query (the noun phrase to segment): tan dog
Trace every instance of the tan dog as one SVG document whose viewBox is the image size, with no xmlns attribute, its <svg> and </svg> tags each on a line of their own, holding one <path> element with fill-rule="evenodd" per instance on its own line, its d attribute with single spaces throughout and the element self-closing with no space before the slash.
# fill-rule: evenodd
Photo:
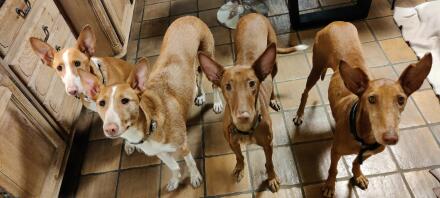
<svg viewBox="0 0 440 198">
<path fill-rule="evenodd" d="M 146 61 L 141 61 L 128 79 L 127 83 L 104 87 L 93 75 L 85 74 L 82 78 L 87 79 L 89 93 L 96 97 L 98 104 L 98 112 L 103 121 L 104 134 L 110 138 L 122 138 L 134 145 L 148 155 L 156 155 L 172 170 L 172 176 L 166 188 L 171 191 L 177 188 L 181 177 L 178 163 L 171 154 L 177 151 L 181 152 L 189 169 L 191 183 L 195 188 L 201 184 L 202 179 L 187 144 L 187 138 L 186 119 L 195 96 L 197 100 L 200 96 L 201 80 L 196 80 L 196 75 L 198 75 L 197 79 L 201 79 L 201 73 L 197 73 L 195 65 L 197 53 L 199 49 L 213 58 L 214 52 L 214 40 L 209 28 L 200 19 L 190 16 L 177 19 L 172 23 L 165 34 L 159 57 L 154 66 L 154 71 L 149 72 Z"/>
<path fill-rule="evenodd" d="M 397 81 L 386 79 L 373 80 L 366 67 L 357 30 L 353 24 L 345 22 L 333 22 L 317 33 L 313 50 L 313 68 L 307 80 L 306 87 L 301 99 L 301 103 L 294 121 L 296 125 L 301 124 L 309 90 L 314 86 L 319 78 L 324 79 L 327 68 L 332 68 L 334 72 L 329 87 L 329 100 L 333 116 L 336 122 L 336 128 L 333 146 L 331 152 L 331 163 L 328 178 L 323 189 L 323 195 L 331 198 L 334 194 L 338 160 L 344 155 L 359 154 L 353 162 L 352 172 L 354 176 L 353 182 L 362 189 L 368 188 L 368 180 L 362 173 L 360 166 L 364 160 L 375 154 L 382 152 L 386 145 L 395 145 L 398 141 L 400 116 L 406 104 L 407 98 L 415 91 L 419 89 L 430 70 L 432 62 L 431 54 L 425 55 L 418 63 L 409 65 L 401 75 Z"/>
<path fill-rule="evenodd" d="M 225 137 L 236 156 L 237 163 L 233 173 L 238 183 L 243 178 L 244 160 L 240 147 L 240 143 L 247 144 L 255 143 L 263 147 L 266 159 L 266 167 L 268 175 L 268 182 L 270 190 L 274 192 L 278 190 L 280 185 L 275 172 L 272 160 L 272 141 L 273 135 L 268 106 L 272 106 L 275 110 L 279 110 L 279 106 L 274 97 L 272 80 L 276 73 L 276 59 L 277 49 L 275 44 L 277 40 L 275 32 L 267 18 L 258 14 L 249 14 L 241 18 L 237 26 L 237 31 L 235 39 L 235 46 L 237 53 L 237 60 L 234 67 L 226 68 L 212 60 L 209 55 L 203 53 L 199 53 L 199 61 L 204 72 L 210 81 L 221 87 L 223 95 L 226 101 L 223 129 Z M 287 53 L 306 48 L 302 45 L 286 49 L 278 49 L 278 51 Z"/>
</svg>

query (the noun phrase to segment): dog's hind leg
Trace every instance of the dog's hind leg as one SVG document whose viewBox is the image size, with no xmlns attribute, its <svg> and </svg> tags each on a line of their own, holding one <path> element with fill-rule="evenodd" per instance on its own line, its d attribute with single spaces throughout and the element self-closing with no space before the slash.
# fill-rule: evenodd
<svg viewBox="0 0 440 198">
<path fill-rule="evenodd" d="M 280 111 L 281 110 L 281 106 L 279 102 L 277 101 L 274 92 L 275 94 L 275 88 L 273 85 L 272 90 L 272 91 L 270 99 L 270 104 L 269 104 L 272 109 L 276 111 Z M 275 77 L 277 73 L 277 63 L 275 63 L 273 70 L 271 76 L 272 74 L 272 81 L 274 81 Z M 275 82 L 271 82 L 273 83 Z"/>
<path fill-rule="evenodd" d="M 205 93 L 202 86 L 202 81 L 203 73 L 200 66 L 198 66 L 197 70 L 196 79 L 197 93 L 196 97 L 194 101 L 195 105 L 200 106 L 204 104 L 206 100 Z"/>
</svg>

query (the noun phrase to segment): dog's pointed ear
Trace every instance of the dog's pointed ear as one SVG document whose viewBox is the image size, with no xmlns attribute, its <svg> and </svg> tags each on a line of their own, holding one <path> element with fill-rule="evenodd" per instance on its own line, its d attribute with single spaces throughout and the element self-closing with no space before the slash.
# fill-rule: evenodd
<svg viewBox="0 0 440 198">
<path fill-rule="evenodd" d="M 88 72 L 78 69 L 78 74 L 81 80 L 81 83 L 84 88 L 85 91 L 88 98 L 93 99 L 91 100 L 96 101 L 99 94 L 101 90 L 103 85 L 96 76 Z"/>
<path fill-rule="evenodd" d="M 81 31 L 77 40 L 77 48 L 82 52 L 86 54 L 90 57 L 94 55 L 95 52 L 96 40 L 95 34 L 91 26 L 87 24 L 88 25 L 85 25 Z"/>
<path fill-rule="evenodd" d="M 199 62 L 201 66 L 202 70 L 205 74 L 207 76 L 208 80 L 215 84 L 215 85 L 220 86 L 220 84 L 224 71 L 224 67 L 218 63 L 214 61 L 211 57 L 203 52 L 199 52 L 198 55 Z"/>
<path fill-rule="evenodd" d="M 424 56 L 418 63 L 409 65 L 403 72 L 399 78 L 399 82 L 406 95 L 409 96 L 414 92 L 420 88 L 423 83 L 423 82 L 430 72 L 432 65 L 432 57 L 431 53 L 429 53 L 425 55 Z"/>
<path fill-rule="evenodd" d="M 277 52 L 277 49 L 275 43 L 271 43 L 266 49 L 254 63 L 252 66 L 256 74 L 260 81 L 263 81 L 272 71 L 275 64 Z"/>
<path fill-rule="evenodd" d="M 52 66 L 52 64 L 56 50 L 48 44 L 45 42 L 37 38 L 33 37 L 32 36 L 29 40 L 31 47 L 35 53 L 39 56 L 46 65 L 51 66 Z"/>
<path fill-rule="evenodd" d="M 148 78 L 149 70 L 149 62 L 146 58 L 142 57 L 143 58 L 140 58 L 138 62 L 135 66 L 135 67 L 131 72 L 127 80 L 127 83 L 130 84 L 131 87 L 141 93 L 145 90 L 145 84 Z"/>
<path fill-rule="evenodd" d="M 339 71 L 345 85 L 347 89 L 348 89 L 353 93 L 359 96 L 361 96 L 367 88 L 369 82 L 369 78 L 365 72 L 359 68 L 355 68 L 351 66 L 347 63 L 345 61 L 341 60 L 339 66 Z"/>
</svg>

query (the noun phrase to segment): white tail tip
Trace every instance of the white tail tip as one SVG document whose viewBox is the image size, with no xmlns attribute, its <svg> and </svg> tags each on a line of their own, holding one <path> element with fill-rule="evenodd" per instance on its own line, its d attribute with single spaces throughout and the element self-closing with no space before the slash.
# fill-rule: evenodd
<svg viewBox="0 0 440 198">
<path fill-rule="evenodd" d="M 304 44 L 298 44 L 300 45 L 296 45 L 295 48 L 298 52 L 299 51 L 305 50 L 309 48 L 309 46 Z"/>
</svg>

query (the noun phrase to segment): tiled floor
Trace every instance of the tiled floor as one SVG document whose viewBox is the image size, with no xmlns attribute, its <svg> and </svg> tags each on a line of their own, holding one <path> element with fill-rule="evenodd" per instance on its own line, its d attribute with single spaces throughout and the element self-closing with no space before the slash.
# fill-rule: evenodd
<svg viewBox="0 0 440 198">
<path fill-rule="evenodd" d="M 282 106 L 282 111 L 272 113 L 274 134 L 274 156 L 275 167 L 283 187 L 276 195 L 259 187 L 266 178 L 263 151 L 257 146 L 242 147 L 246 162 L 244 179 L 239 183 L 233 181 L 231 174 L 235 164 L 235 158 L 221 132 L 222 115 L 217 115 L 212 112 L 212 91 L 205 78 L 205 89 L 208 93 L 208 104 L 200 108 L 194 106 L 189 123 L 189 145 L 204 176 L 204 182 L 200 188 L 192 189 L 187 178 L 176 192 L 169 193 L 164 189 L 171 172 L 155 157 L 148 157 L 138 152 L 128 157 L 123 151 L 122 141 L 105 139 L 100 128 L 101 124 L 96 116 L 96 124 L 91 134 L 88 148 L 76 197 L 193 197 L 216 196 L 241 197 L 319 197 L 321 185 L 326 177 L 330 159 L 330 152 L 334 122 L 328 106 L 327 91 L 330 75 L 310 92 L 305 117 L 305 123 L 299 127 L 294 126 L 292 122 L 293 115 L 297 108 L 306 79 L 311 67 L 311 49 L 306 51 L 278 57 L 279 72 L 276 78 L 275 89 Z M 422 88 L 411 97 L 402 116 L 401 127 L 401 137 L 398 144 L 367 160 L 361 168 L 371 181 L 368 190 L 364 191 L 357 188 L 351 188 L 348 181 L 351 176 L 351 162 L 355 156 L 346 156 L 340 161 L 336 196 L 343 197 L 433 197 L 432 188 L 440 185 L 429 173 L 428 169 L 440 167 L 440 109 L 439 101 L 426 81 Z M 216 59 L 224 65 L 232 65 L 234 59 L 232 43 L 234 31 L 219 26 L 215 16 L 218 7 L 223 4 L 225 0 L 144 0 L 138 0 L 132 26 L 131 38 L 127 59 L 132 62 L 143 55 L 154 61 L 158 54 L 164 32 L 170 23 L 181 15 L 197 15 L 209 25 L 215 37 L 216 45 Z M 396 79 L 407 65 L 416 61 L 416 56 L 406 44 L 393 20 L 389 2 L 385 0 L 374 0 L 367 20 L 353 22 L 358 29 L 367 64 L 376 78 L 383 77 Z M 285 0 L 267 0 L 270 6 L 270 18 L 277 31 L 281 46 L 286 46 L 292 43 L 301 43 L 312 44 L 315 33 L 321 28 L 298 31 L 291 31 Z M 348 0 L 308 0 L 301 3 L 302 9 L 316 9 L 322 6 L 351 2 Z M 420 0 L 397 0 L 397 6 L 413 6 L 424 1 Z M 184 171 L 186 166 L 181 163 Z"/>
</svg>

